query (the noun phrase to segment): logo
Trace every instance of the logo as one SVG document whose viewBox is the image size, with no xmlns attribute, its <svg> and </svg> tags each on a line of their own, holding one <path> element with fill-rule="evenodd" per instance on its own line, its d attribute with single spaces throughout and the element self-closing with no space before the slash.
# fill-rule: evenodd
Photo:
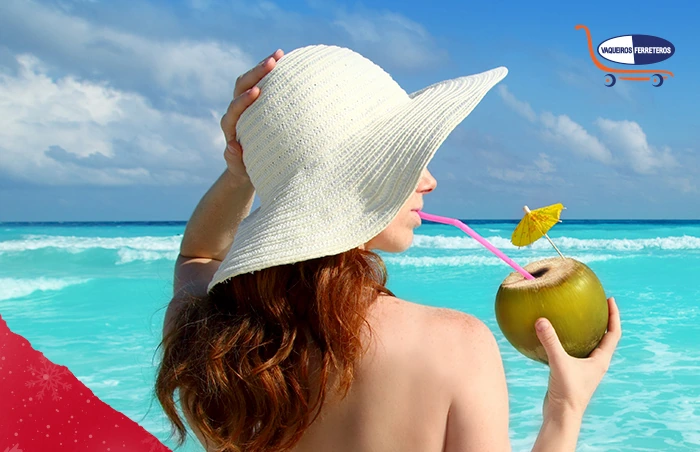
<svg viewBox="0 0 700 452">
<path fill-rule="evenodd" d="M 672 43 L 665 39 L 649 35 L 625 35 L 608 39 L 599 44 L 597 50 L 598 55 L 608 61 L 628 65 L 644 65 L 658 63 L 671 57 L 675 52 L 675 48 Z M 612 88 L 616 83 L 617 79 L 628 81 L 651 81 L 653 86 L 660 87 L 668 77 L 675 76 L 671 71 L 656 69 L 619 69 L 606 66 L 599 61 L 593 48 L 591 35 L 589 29 L 584 25 L 576 25 L 575 30 L 583 29 L 586 34 L 590 56 L 592 61 L 600 70 L 605 71 L 605 85 Z M 613 74 L 625 74 L 625 76 L 619 75 L 617 77 Z M 633 76 L 631 75 L 646 75 L 647 76 Z"/>
<path fill-rule="evenodd" d="M 662 38 L 648 35 L 629 35 L 615 37 L 602 42 L 598 47 L 598 54 L 602 57 L 613 62 L 630 65 L 644 65 L 657 63 L 665 60 L 671 57 L 675 52 L 675 48 L 672 43 Z"/>
</svg>

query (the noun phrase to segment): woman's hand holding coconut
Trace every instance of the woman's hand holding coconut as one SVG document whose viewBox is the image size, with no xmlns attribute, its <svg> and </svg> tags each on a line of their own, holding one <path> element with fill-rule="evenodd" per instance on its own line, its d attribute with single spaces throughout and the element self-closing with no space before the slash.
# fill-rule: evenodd
<svg viewBox="0 0 700 452">
<path fill-rule="evenodd" d="M 621 326 L 619 310 L 613 298 L 608 298 L 609 317 L 607 331 L 596 349 L 586 358 L 575 358 L 567 354 L 550 322 L 544 318 L 538 319 L 535 325 L 537 335 L 547 354 L 550 370 L 548 389 L 543 406 L 543 416 L 545 423 L 549 420 L 555 423 L 562 421 L 572 423 L 580 423 L 585 410 L 592 396 L 608 369 L 614 352 L 621 337 Z M 573 446 L 575 446 L 579 428 L 575 428 L 576 436 L 572 436 Z M 542 450 L 546 450 L 547 445 L 541 444 Z M 539 450 L 537 442 L 533 450 Z"/>
</svg>

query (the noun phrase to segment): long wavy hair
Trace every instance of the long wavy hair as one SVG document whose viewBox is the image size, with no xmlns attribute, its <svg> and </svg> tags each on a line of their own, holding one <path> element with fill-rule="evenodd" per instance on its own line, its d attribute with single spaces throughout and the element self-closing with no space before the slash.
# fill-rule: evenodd
<svg viewBox="0 0 700 452">
<path fill-rule="evenodd" d="M 188 299 L 174 317 L 173 326 L 161 342 L 163 357 L 157 371 L 155 394 L 171 422 L 171 438 L 176 432 L 178 447 L 185 443 L 186 429 L 176 410 L 174 392 L 179 389 L 179 402 L 209 446 L 220 452 L 256 451 L 273 452 L 288 450 L 297 444 L 306 430 L 318 416 L 329 391 L 336 391 L 344 399 L 351 385 L 356 365 L 366 349 L 362 340 L 365 331 L 371 339 L 371 329 L 366 317 L 368 309 L 380 294 L 394 295 L 386 286 L 388 274 L 382 258 L 372 251 L 356 248 L 343 253 L 266 269 L 237 276 L 216 286 L 207 297 Z"/>
</svg>

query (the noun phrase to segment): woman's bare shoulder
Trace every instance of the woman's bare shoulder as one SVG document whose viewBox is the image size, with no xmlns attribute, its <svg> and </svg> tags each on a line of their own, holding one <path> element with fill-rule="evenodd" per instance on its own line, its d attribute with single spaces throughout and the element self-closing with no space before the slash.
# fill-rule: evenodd
<svg viewBox="0 0 700 452">
<path fill-rule="evenodd" d="M 456 355 L 463 356 L 471 352 L 478 353 L 484 350 L 497 350 L 495 338 L 491 331 L 485 323 L 473 315 L 457 310 L 427 306 L 400 298 L 387 296 L 382 298 L 379 306 L 374 315 L 385 334 L 390 334 L 395 338 L 400 337 L 400 342 L 411 348 L 416 352 L 421 351 L 442 357 L 444 359 L 450 359 Z"/>
<path fill-rule="evenodd" d="M 379 308 L 375 313 L 385 321 L 412 322 L 424 323 L 426 327 L 437 328 L 442 331 L 453 333 L 473 334 L 477 336 L 490 331 L 483 321 L 472 315 L 462 311 L 446 308 L 428 306 L 392 296 L 385 296 L 380 298 Z"/>
<path fill-rule="evenodd" d="M 476 443 L 480 441 L 499 443 L 488 450 L 508 450 L 508 396 L 501 356 L 494 335 L 486 324 L 474 316 L 457 310 L 427 306 L 392 297 L 382 297 L 373 316 L 378 320 L 378 335 L 386 346 L 379 349 L 367 367 L 370 378 L 365 379 L 365 384 L 375 390 L 372 394 L 381 394 L 380 399 L 388 399 L 387 394 L 399 392 L 404 388 L 410 388 L 410 395 L 402 394 L 403 400 L 410 399 L 411 403 L 403 408 L 402 414 L 413 419 L 419 416 L 440 421 L 432 427 L 440 432 L 442 443 L 446 442 L 445 432 L 450 432 L 450 450 L 483 450 Z"/>
</svg>

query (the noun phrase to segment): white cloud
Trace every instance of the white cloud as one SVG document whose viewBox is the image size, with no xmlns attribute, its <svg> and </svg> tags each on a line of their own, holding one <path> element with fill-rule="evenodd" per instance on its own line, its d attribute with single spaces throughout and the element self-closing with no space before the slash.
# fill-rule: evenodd
<svg viewBox="0 0 700 452">
<path fill-rule="evenodd" d="M 203 180 L 197 175 L 206 172 L 213 159 L 202 155 L 203 151 L 218 151 L 224 147 L 216 116 L 209 120 L 154 109 L 142 95 L 115 89 L 106 84 L 80 80 L 71 76 L 52 78 L 39 60 L 29 54 L 16 57 L 19 69 L 16 75 L 0 74 L 0 151 L 3 157 L 0 161 L 0 170 L 17 178 L 40 184 L 54 185 L 75 184 L 120 185 L 137 183 L 148 184 L 170 184 Z"/>
<path fill-rule="evenodd" d="M 678 190 L 683 193 L 700 193 L 699 187 L 688 178 L 686 177 L 681 177 L 679 178 L 668 178 L 667 183 L 672 187 Z"/>
<path fill-rule="evenodd" d="M 379 12 L 367 10 L 351 13 L 337 11 L 333 24 L 349 35 L 354 43 L 354 49 L 370 58 L 380 59 L 382 64 L 387 64 L 398 69 L 426 69 L 447 59 L 447 52 L 436 47 L 430 34 L 422 25 L 396 13 L 390 12 Z"/>
<path fill-rule="evenodd" d="M 616 164 L 629 166 L 634 171 L 640 174 L 652 174 L 659 170 L 667 170 L 679 166 L 668 145 L 658 149 L 648 143 L 646 135 L 638 123 L 626 120 L 618 121 L 602 118 L 598 118 L 595 123 L 602 133 L 603 141 L 566 115 L 555 115 L 549 112 L 543 112 L 538 117 L 529 104 L 516 98 L 505 86 L 501 86 L 498 91 L 505 104 L 531 122 L 538 122 L 544 126 L 541 136 L 546 140 L 558 143 L 584 157 L 591 158 L 605 164 Z M 671 185 L 684 192 L 694 191 L 694 184 L 677 182 Z M 535 164 L 546 172 L 548 161 L 538 160 Z"/>
<path fill-rule="evenodd" d="M 511 183 L 524 182 L 539 182 L 560 183 L 562 179 L 552 174 L 556 170 L 554 165 L 550 160 L 546 153 L 540 153 L 535 161 L 531 164 L 516 164 L 517 169 L 500 167 L 487 166 L 487 173 L 493 178 Z"/>
<path fill-rule="evenodd" d="M 521 182 L 524 180 L 530 180 L 526 171 L 520 170 L 514 170 L 507 168 L 499 168 L 487 167 L 487 173 L 492 177 L 509 183 L 516 182 Z"/>
<path fill-rule="evenodd" d="M 594 159 L 606 164 L 612 163 L 612 155 L 609 149 L 596 137 L 590 134 L 579 124 L 572 120 L 566 115 L 558 115 L 556 116 L 549 112 L 543 112 L 540 116 L 541 123 L 545 126 L 542 136 L 546 139 L 565 146 L 574 152 L 582 156 Z"/>
<path fill-rule="evenodd" d="M 549 112 L 544 112 L 538 116 L 529 103 L 517 99 L 508 89 L 507 85 L 499 85 L 498 91 L 505 104 L 517 113 L 532 123 L 538 122 L 545 127 L 541 134 L 546 140 L 563 145 L 568 149 L 584 157 L 588 157 L 609 165 L 612 161 L 612 155 L 609 149 L 594 136 L 587 132 L 586 129 L 566 115 L 554 115 Z M 542 160 L 542 154 L 536 164 L 546 172 L 551 164 L 546 158 Z"/>
<path fill-rule="evenodd" d="M 555 165 L 550 161 L 548 156 L 544 153 L 540 153 L 537 160 L 534 161 L 535 166 L 543 173 L 550 173 L 555 171 Z"/>
<path fill-rule="evenodd" d="M 175 98 L 220 101 L 231 96 L 236 77 L 254 65 L 256 61 L 237 46 L 227 42 L 213 40 L 197 41 L 185 39 L 167 39 L 157 40 L 103 26 L 97 26 L 79 17 L 69 15 L 59 10 L 29 1 L 6 0 L 6 4 L 0 9 L 0 26 L 12 28 L 22 23 L 22 32 L 32 36 L 32 40 L 46 47 L 50 54 L 59 56 L 74 66 L 82 65 L 101 78 L 147 78 L 152 86 L 160 89 Z"/>
<path fill-rule="evenodd" d="M 7 54 L 16 56 L 17 67 L 0 67 L 0 173 L 14 179 L 49 185 L 74 184 L 120 185 L 127 184 L 168 184 L 199 181 L 221 161 L 222 138 L 218 125 L 220 112 L 206 118 L 209 106 L 229 102 L 236 77 L 254 65 L 256 61 L 220 33 L 222 37 L 194 39 L 162 36 L 163 30 L 126 31 L 113 23 L 106 25 L 75 15 L 71 9 L 29 0 L 5 0 L 0 3 L 0 37 L 17 36 L 17 43 L 7 48 Z M 358 51 L 366 49 L 368 56 L 379 56 L 391 66 L 405 68 L 423 67 L 444 57 L 446 53 L 436 48 L 430 35 L 421 25 L 395 13 L 364 10 L 361 15 L 356 8 L 349 14 L 334 9 L 320 31 L 340 41 L 357 43 Z M 299 33 L 318 21 L 314 17 L 283 10 L 274 3 L 263 1 L 251 6 L 237 1 L 237 8 L 254 9 L 248 19 L 275 28 L 277 34 Z M 210 6 L 207 0 L 190 0 L 191 8 L 205 10 Z M 277 30 L 291 16 L 299 23 Z M 31 54 L 17 54 L 31 48 Z M 164 19 L 178 24 L 169 16 Z M 268 35 L 268 29 L 259 32 Z"/>
<path fill-rule="evenodd" d="M 535 122 L 537 120 L 537 116 L 529 103 L 517 99 L 508 89 L 507 85 L 503 84 L 499 84 L 497 88 L 500 96 L 507 105 L 516 112 L 531 122 Z"/>
<path fill-rule="evenodd" d="M 625 120 L 617 121 L 601 118 L 597 118 L 596 123 L 604 135 L 606 140 L 616 149 L 622 151 L 633 170 L 641 174 L 651 174 L 659 170 L 674 168 L 677 164 L 669 147 L 665 146 L 659 149 L 649 145 L 646 135 L 638 123 Z"/>
</svg>

